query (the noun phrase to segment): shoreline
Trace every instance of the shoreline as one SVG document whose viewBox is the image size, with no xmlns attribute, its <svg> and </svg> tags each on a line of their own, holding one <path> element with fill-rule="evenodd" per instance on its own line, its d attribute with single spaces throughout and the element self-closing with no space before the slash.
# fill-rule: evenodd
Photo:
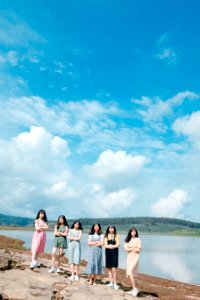
<svg viewBox="0 0 200 300">
<path fill-rule="evenodd" d="M 200 299 L 200 285 L 196 284 L 190 284 L 164 278 L 145 274 L 141 273 L 138 273 L 138 277 L 136 279 L 136 283 L 142 293 L 154 297 L 151 295 L 157 295 L 157 298 L 147 298 L 149 299 L 176 300 L 191 299 L 195 300 Z M 31 251 L 25 248 L 23 241 L 1 235 L 0 236 L 0 249 L 4 249 L 6 253 L 9 252 L 17 254 L 31 258 Z M 130 289 L 130 282 L 126 277 L 124 269 L 118 268 L 118 282 L 120 286 L 120 290 L 125 292 Z M 45 253 L 40 255 L 41 260 L 46 260 L 50 267 L 51 259 L 51 254 Z M 69 273 L 69 267 L 68 262 L 66 256 L 61 262 L 64 269 Z M 100 281 L 100 285 L 105 285 L 108 279 L 106 274 L 102 274 Z M 86 260 L 82 260 L 80 267 L 83 273 L 86 264 Z M 84 274 L 80 276 L 87 281 L 87 277 Z M 47 277 L 48 272 L 46 268 L 45 273 Z M 29 264 L 26 268 L 29 269 Z M 187 294 L 188 298 L 184 296 Z"/>
<path fill-rule="evenodd" d="M 140 235 L 147 236 L 165 236 L 182 237 L 199 238 L 200 238 L 200 235 L 198 235 L 175 233 L 171 232 L 173 233 L 167 232 L 169 233 L 157 232 L 140 232 Z M 35 229 L 35 227 L 24 226 L 8 226 L 0 225 L 0 232 L 1 234 L 1 230 L 18 231 L 34 231 Z M 118 230 L 118 233 L 121 234 L 127 234 L 127 231 L 122 231 Z M 88 233 L 90 229 L 88 227 L 85 231 L 84 229 L 84 233 Z M 53 232 L 55 230 L 53 229 L 54 228 L 46 230 L 49 232 Z"/>
</svg>

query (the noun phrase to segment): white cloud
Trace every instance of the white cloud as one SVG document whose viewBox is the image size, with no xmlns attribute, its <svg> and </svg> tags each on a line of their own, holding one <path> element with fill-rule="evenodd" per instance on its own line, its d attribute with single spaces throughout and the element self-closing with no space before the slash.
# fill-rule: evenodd
<svg viewBox="0 0 200 300">
<path fill-rule="evenodd" d="M 151 211 L 154 216 L 159 217 L 167 217 L 176 218 L 181 217 L 181 213 L 184 207 L 184 205 L 190 201 L 190 199 L 186 191 L 181 189 L 176 189 L 166 197 L 163 197 L 159 199 L 156 203 L 152 204 Z"/>
<path fill-rule="evenodd" d="M 170 48 L 163 48 L 165 49 L 161 49 L 158 53 L 157 51 L 157 57 L 161 60 L 167 61 L 167 62 L 171 64 L 171 63 L 175 63 L 177 60 L 177 55 L 175 51 L 176 50 L 174 50 Z"/>
<path fill-rule="evenodd" d="M 190 115 L 189 115 L 176 119 L 172 126 L 173 129 L 176 133 L 181 135 L 181 134 L 186 136 L 195 144 L 200 147 L 200 111 L 196 111 L 198 112 L 194 112 Z"/>
<path fill-rule="evenodd" d="M 180 92 L 171 98 L 169 98 L 166 100 L 162 100 L 161 98 L 157 97 L 152 98 L 146 97 L 143 96 L 141 99 L 132 99 L 132 102 L 138 106 L 142 107 L 141 108 L 136 110 L 137 113 L 142 117 L 145 122 L 152 122 L 153 126 L 155 122 L 159 122 L 156 124 L 162 123 L 164 118 L 167 117 L 173 116 L 175 106 L 181 106 L 185 100 L 191 100 L 189 101 L 195 100 L 200 98 L 200 95 L 191 91 L 182 91 L 184 92 Z"/>
<path fill-rule="evenodd" d="M 84 200 L 84 204 L 87 208 L 87 212 L 88 214 L 88 209 L 92 216 L 102 217 L 119 216 L 128 215 L 133 214 L 134 209 L 132 208 L 131 210 L 131 205 L 132 205 L 136 197 L 134 190 L 130 188 L 126 188 L 106 193 L 104 189 L 99 186 L 97 190 L 97 185 L 95 185 L 95 188 L 91 190 L 91 194 L 88 195 L 89 199 L 85 201 Z M 128 214 L 128 210 L 129 208 L 129 212 Z"/>
<path fill-rule="evenodd" d="M 8 46 L 15 46 L 26 47 L 32 45 L 37 42 L 41 43 L 45 41 L 43 37 L 30 28 L 26 23 L 21 20 L 13 13 L 12 14 L 9 10 L 9 13 L 4 12 L 4 15 L 1 16 L 0 23 L 0 44 Z"/>
<path fill-rule="evenodd" d="M 155 45 L 155 56 L 162 61 L 170 65 L 170 64 L 174 64 L 178 61 L 178 57 L 177 50 L 174 49 L 176 48 L 172 46 L 171 43 L 169 34 L 166 33 L 156 40 Z"/>
<path fill-rule="evenodd" d="M 110 177 L 116 176 L 127 177 L 127 175 L 130 177 L 135 176 L 142 168 L 148 161 L 146 157 L 139 155 L 133 156 L 135 155 L 128 154 L 124 151 L 117 151 L 115 152 L 111 150 L 107 150 L 103 152 L 102 152 L 99 157 L 97 161 L 93 165 L 87 166 L 85 168 L 86 172 L 90 174 L 91 177 L 99 178 L 100 179 L 107 179 Z"/>
<path fill-rule="evenodd" d="M 28 128 L 33 125 L 37 126 L 42 125 L 50 131 L 60 135 L 64 135 L 69 134 L 81 136 L 81 138 L 93 136 L 97 136 L 99 132 L 104 131 L 107 129 L 115 127 L 115 123 L 112 119 L 112 116 L 119 115 L 120 111 L 114 103 L 106 104 L 105 105 L 95 100 L 91 101 L 84 100 L 82 101 L 70 101 L 68 102 L 60 101 L 55 105 L 49 106 L 45 99 L 38 97 L 18 97 L 20 98 L 13 97 L 5 101 L 2 99 L 0 110 L 0 117 L 2 121 L 0 127 L 3 126 L 4 130 L 7 126 L 8 133 L 12 127 L 20 129 L 23 123 L 23 127 Z"/>
<path fill-rule="evenodd" d="M 125 118 L 130 117 L 128 112 L 122 110 L 114 103 L 103 103 L 93 100 L 71 101 L 67 102 L 59 101 L 50 104 L 44 99 L 40 97 L 14 97 L 7 99 L 2 99 L 0 109 L 0 133 L 2 138 L 0 156 L 0 164 L 1 172 L 0 181 L 2 188 L 0 198 L 3 204 L 2 211 L 7 212 L 6 202 L 11 201 L 11 208 L 16 214 L 20 214 L 20 204 L 26 210 L 27 214 L 38 207 L 38 203 L 47 208 L 54 218 L 61 212 L 58 203 L 62 203 L 62 207 L 67 213 L 68 217 L 92 216 L 101 215 L 96 209 L 99 205 L 102 209 L 102 215 L 106 216 L 149 215 L 151 203 L 169 190 L 174 190 L 177 186 L 188 191 L 192 198 L 192 201 L 188 212 L 184 204 L 176 216 L 187 216 L 192 219 L 192 207 L 198 206 L 198 194 L 199 186 L 198 182 L 194 183 L 192 178 L 198 178 L 199 172 L 198 156 L 188 150 L 188 144 L 184 141 L 165 144 L 165 140 L 152 137 L 151 133 L 145 133 L 143 129 L 125 124 Z M 173 111 L 176 105 L 181 105 L 186 98 L 195 99 L 199 96 L 193 92 L 185 91 L 166 100 Z M 142 108 L 149 107 L 152 99 L 146 98 Z M 111 210 L 107 211 L 106 206 L 109 200 Z M 71 145 L 69 150 L 68 141 Z M 153 121 L 158 124 L 157 120 Z"/>
<path fill-rule="evenodd" d="M 73 188 L 70 183 L 71 174 L 66 159 L 70 153 L 67 141 L 53 135 L 48 132 L 42 127 L 32 127 L 29 132 L 24 132 L 13 138 L 10 141 L 0 140 L 0 174 L 1 172 L 0 181 L 1 185 L 0 200 L 1 210 L 10 214 L 19 214 L 20 209 L 26 215 L 38 208 L 42 206 L 44 207 L 58 201 L 55 195 L 61 193 L 65 189 L 64 195 L 67 202 L 67 196 L 72 198 L 72 192 Z M 47 190 L 51 190 L 53 194 L 47 194 Z M 63 195 L 59 200 L 64 200 Z"/>
</svg>

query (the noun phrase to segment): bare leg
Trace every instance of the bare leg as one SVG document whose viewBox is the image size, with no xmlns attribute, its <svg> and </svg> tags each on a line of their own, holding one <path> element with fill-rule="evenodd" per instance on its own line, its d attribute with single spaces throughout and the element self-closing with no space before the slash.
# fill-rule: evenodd
<svg viewBox="0 0 200 300">
<path fill-rule="evenodd" d="M 112 274 L 113 282 L 116 283 L 117 283 L 117 269 L 116 268 L 112 268 Z"/>
<path fill-rule="evenodd" d="M 79 273 L 79 265 L 75 265 L 75 270 L 77 276 Z"/>
<path fill-rule="evenodd" d="M 32 262 L 33 264 L 36 259 L 36 252 L 32 252 Z"/>
<path fill-rule="evenodd" d="M 93 274 L 89 275 L 90 281 L 89 282 L 91 286 L 93 283 L 93 275 L 91 275 Z"/>
<path fill-rule="evenodd" d="M 130 279 L 132 284 L 133 290 L 135 287 L 135 281 L 133 275 L 130 275 Z"/>
<path fill-rule="evenodd" d="M 58 269 L 60 266 L 60 257 L 64 256 L 63 255 L 63 248 L 59 248 L 58 262 Z"/>
<path fill-rule="evenodd" d="M 36 253 L 35 258 L 36 262 L 38 259 L 38 257 L 39 253 Z"/>
<path fill-rule="evenodd" d="M 71 275 L 74 276 L 74 264 L 71 264 Z"/>
<path fill-rule="evenodd" d="M 57 248 L 55 247 L 53 247 L 52 252 L 52 268 L 55 268 L 55 266 L 56 254 Z"/>
<path fill-rule="evenodd" d="M 108 273 L 110 282 L 113 282 L 112 271 L 112 269 L 108 268 Z"/>
<path fill-rule="evenodd" d="M 93 278 L 93 284 L 96 284 L 96 277 L 97 277 L 94 273 Z"/>
</svg>

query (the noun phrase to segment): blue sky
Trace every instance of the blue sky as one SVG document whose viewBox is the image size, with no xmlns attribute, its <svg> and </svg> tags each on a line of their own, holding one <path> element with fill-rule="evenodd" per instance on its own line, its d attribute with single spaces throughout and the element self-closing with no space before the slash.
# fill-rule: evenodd
<svg viewBox="0 0 200 300">
<path fill-rule="evenodd" d="M 132 0 L 122 1 L 87 0 L 83 1 L 35 1 L 28 5 L 26 0 L 12 1 L 0 1 L 0 136 L 0 175 L 2 189 L 0 199 L 2 213 L 31 216 L 42 206 L 46 209 L 50 217 L 54 218 L 61 213 L 72 218 L 84 216 L 168 216 L 200 221 L 198 210 L 199 206 L 200 174 L 199 152 L 200 144 L 200 93 L 199 82 L 200 74 L 199 1 L 164 1 L 148 0 L 136 1 Z"/>
</svg>

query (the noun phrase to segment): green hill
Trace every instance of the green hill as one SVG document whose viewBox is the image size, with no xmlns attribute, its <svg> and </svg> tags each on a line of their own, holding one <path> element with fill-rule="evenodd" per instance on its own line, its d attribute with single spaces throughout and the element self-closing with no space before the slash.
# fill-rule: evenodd
<svg viewBox="0 0 200 300">
<path fill-rule="evenodd" d="M 134 217 L 122 218 L 116 217 L 118 218 L 80 218 L 85 231 L 89 230 L 93 223 L 99 223 L 102 225 L 104 232 L 108 225 L 112 224 L 116 226 L 119 232 L 127 232 L 130 227 L 134 226 L 138 229 L 140 233 L 147 234 L 162 234 L 179 235 L 200 236 L 200 223 L 193 222 L 179 219 L 171 218 L 164 218 L 142 217 Z M 0 226 L 32 227 L 34 224 L 34 219 L 22 217 L 11 216 L 0 214 Z M 56 221 L 49 221 L 49 225 L 52 230 Z M 73 220 L 68 220 L 70 226 L 73 222 Z"/>
</svg>

